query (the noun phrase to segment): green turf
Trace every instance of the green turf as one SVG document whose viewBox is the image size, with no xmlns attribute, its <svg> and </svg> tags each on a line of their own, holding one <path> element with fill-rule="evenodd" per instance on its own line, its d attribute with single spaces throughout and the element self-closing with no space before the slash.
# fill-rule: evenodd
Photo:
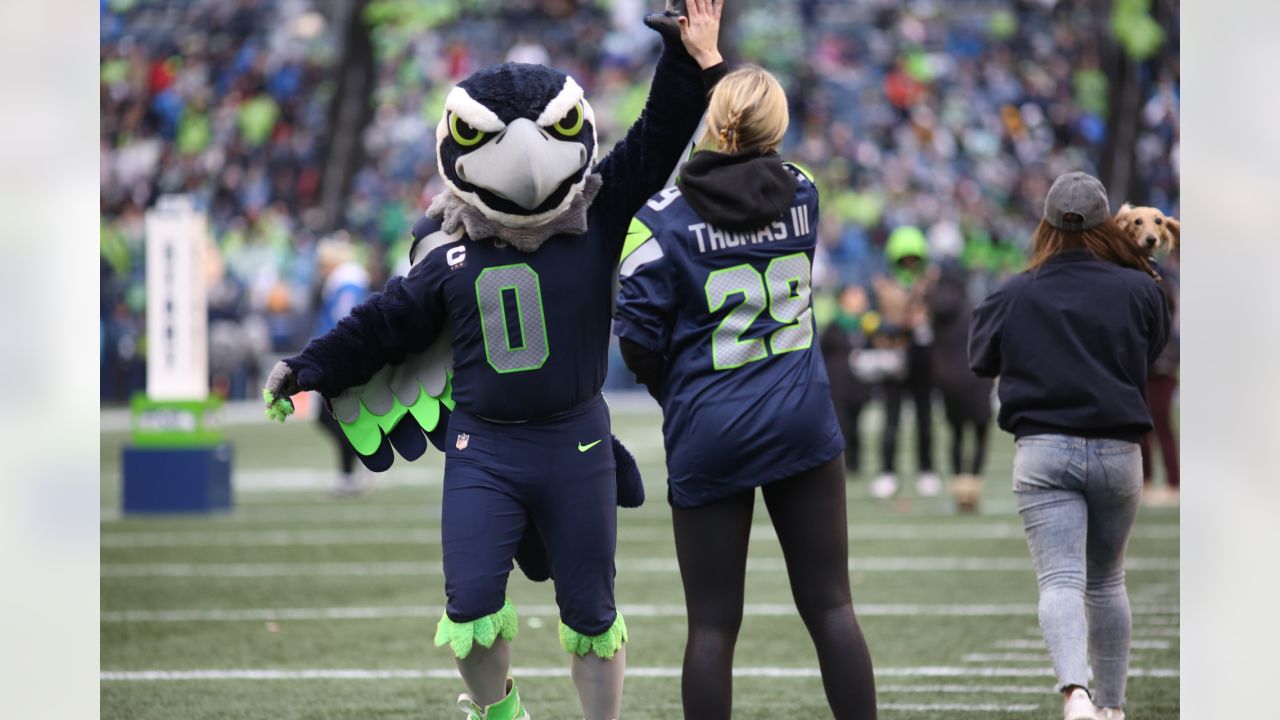
<svg viewBox="0 0 1280 720">
<path fill-rule="evenodd" d="M 265 423 L 227 427 L 242 485 L 234 513 L 210 517 L 118 517 L 120 432 L 102 434 L 103 520 L 101 663 L 104 671 L 253 670 L 448 670 L 452 657 L 430 643 L 443 593 L 439 570 L 439 455 L 393 470 L 370 497 L 334 501 L 319 487 L 270 492 L 250 488 L 266 478 L 327 480 L 334 453 L 314 423 L 292 419 L 283 426 Z M 943 500 L 906 499 L 892 504 L 871 501 L 862 479 L 848 484 L 855 602 L 878 669 L 882 718 L 1061 717 L 1033 613 L 1037 593 L 1009 488 L 1012 440 L 993 435 L 982 515 L 958 518 Z M 462 718 L 452 706 L 461 681 L 446 679 L 103 680 L 102 718 L 136 719 Z M 679 608 L 683 603 L 667 512 L 658 417 L 655 412 L 615 412 L 615 430 L 637 452 L 651 500 L 644 508 L 620 513 L 618 600 L 624 606 Z M 1141 564 L 1127 576 L 1135 613 L 1134 669 L 1175 670 L 1179 666 L 1177 510 L 1143 508 L 1128 555 Z M 816 668 L 812 649 L 795 615 L 749 613 L 736 651 L 738 668 Z M 735 718 L 829 717 L 818 678 L 751 678 L 735 681 Z M 509 592 L 522 613 L 516 665 L 547 670 L 568 666 L 557 640 L 552 588 L 531 582 L 513 573 Z M 683 645 L 684 619 L 668 613 L 628 616 L 630 667 L 679 668 Z M 746 602 L 770 613 L 790 605 L 788 582 L 761 503 L 754 522 L 765 532 L 752 543 Z M 240 611 L 324 608 L 397 608 L 398 617 L 370 619 L 187 619 L 163 622 L 128 611 Z M 625 718 L 680 718 L 679 679 L 674 677 L 628 678 Z M 1139 720 L 1179 716 L 1179 680 L 1175 677 L 1132 677 L 1127 716 Z M 563 676 L 519 679 L 526 704 L 538 719 L 579 717 L 571 682 Z M 858 563 L 983 558 L 1002 567 L 978 571 L 858 569 Z M 947 617 L 892 614 L 900 605 L 1011 605 L 1013 614 Z M 918 668 L 1016 668 L 1039 673 L 1022 677 L 924 677 Z M 252 569 L 253 564 L 291 570 L 294 574 L 226 578 L 193 572 Z M 1034 710 L 994 712 L 910 708 L 940 704 L 1034 706 Z M 909 437 L 901 444 L 908 469 Z M 1020 687 L 1044 690 L 1034 694 L 1013 692 Z"/>
</svg>

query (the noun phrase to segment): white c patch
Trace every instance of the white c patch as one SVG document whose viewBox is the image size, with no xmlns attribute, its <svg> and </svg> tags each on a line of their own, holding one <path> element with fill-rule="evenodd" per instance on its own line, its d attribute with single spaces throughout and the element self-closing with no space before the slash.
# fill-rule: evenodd
<svg viewBox="0 0 1280 720">
<path fill-rule="evenodd" d="M 452 267 L 460 264 L 465 261 L 466 249 L 466 245 L 459 245 L 448 250 L 446 254 L 446 260 L 448 265 Z"/>
</svg>

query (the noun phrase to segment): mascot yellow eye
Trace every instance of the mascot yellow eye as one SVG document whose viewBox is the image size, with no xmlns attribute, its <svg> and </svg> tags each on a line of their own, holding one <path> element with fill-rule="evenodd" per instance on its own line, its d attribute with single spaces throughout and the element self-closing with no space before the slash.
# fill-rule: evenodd
<svg viewBox="0 0 1280 720">
<path fill-rule="evenodd" d="M 450 118 L 449 125 L 452 138 L 460 145 L 466 147 L 474 146 L 484 139 L 485 133 L 473 127 L 461 119 L 455 114 L 450 113 Z"/>
<path fill-rule="evenodd" d="M 552 126 L 555 131 L 561 135 L 567 137 L 575 137 L 581 130 L 584 123 L 584 115 L 582 103 L 579 102 L 559 121 Z"/>
</svg>

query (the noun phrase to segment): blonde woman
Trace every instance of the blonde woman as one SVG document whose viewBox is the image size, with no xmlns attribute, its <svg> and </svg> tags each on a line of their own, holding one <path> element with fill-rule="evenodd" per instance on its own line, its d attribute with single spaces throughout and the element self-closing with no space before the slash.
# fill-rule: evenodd
<svg viewBox="0 0 1280 720">
<path fill-rule="evenodd" d="M 1039 585 L 1039 621 L 1064 701 L 1063 720 L 1122 720 L 1131 633 L 1130 607 L 1125 585 L 1124 559 L 1129 535 L 1137 515 L 1143 482 L 1139 440 L 1151 430 L 1152 422 L 1144 396 L 1148 368 L 1166 344 L 1170 323 L 1169 310 L 1156 273 L 1143 253 L 1113 221 L 1102 182 L 1077 171 L 1059 177 L 1048 191 L 1042 220 L 1032 237 L 1030 266 L 987 298 L 973 313 L 969 341 L 969 366 L 981 377 L 999 376 L 999 427 L 1017 436 L 1012 483 Z M 1090 655 L 1096 694 L 1088 692 Z"/>
<path fill-rule="evenodd" d="M 627 364 L 661 404 L 677 554 L 685 591 L 689 633 L 684 658 L 682 692 L 685 717 L 706 720 L 730 718 L 733 652 L 743 612 L 745 566 L 757 486 L 762 493 L 784 554 L 797 607 L 816 648 L 828 702 L 835 717 L 843 720 L 875 718 L 876 706 L 871 659 L 853 610 L 847 571 L 847 537 L 843 446 L 822 358 L 817 348 L 810 299 L 811 268 L 818 224 L 818 194 L 811 177 L 776 154 L 788 124 L 786 97 L 776 79 L 758 67 L 746 66 L 727 75 L 712 92 L 702 148 L 682 169 L 676 185 L 655 195 L 633 220 L 620 266 L 621 285 L 615 326 Z"/>
</svg>

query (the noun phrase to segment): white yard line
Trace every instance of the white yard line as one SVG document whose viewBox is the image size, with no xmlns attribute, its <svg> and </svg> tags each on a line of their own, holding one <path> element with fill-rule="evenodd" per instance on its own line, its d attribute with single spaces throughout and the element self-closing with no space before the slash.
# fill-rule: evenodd
<svg viewBox="0 0 1280 720">
<path fill-rule="evenodd" d="M 929 704 L 917 703 L 877 703 L 877 709 L 883 711 L 938 712 L 975 712 L 998 713 L 1022 713 L 1033 712 L 1039 709 L 1039 704 L 1013 704 L 1003 705 L 987 703 L 973 704 L 951 703 L 933 703 Z"/>
<path fill-rule="evenodd" d="M 1011 652 L 1009 653 L 969 653 L 962 656 L 961 662 L 970 663 L 1004 663 L 1031 662 L 1044 663 L 1049 661 L 1047 653 L 1021 653 Z M 1145 658 L 1141 655 L 1132 654 L 1129 661 L 1139 661 Z"/>
<path fill-rule="evenodd" d="M 972 653 L 964 654 L 961 658 L 961 662 L 970 663 L 1026 662 L 1044 662 L 1048 660 L 1047 654 L 1043 652 L 1037 653 L 1018 653 L 1010 652 L 1008 653 Z"/>
<path fill-rule="evenodd" d="M 1134 637 L 1155 637 L 1180 638 L 1180 628 L 1176 627 L 1169 627 L 1159 627 L 1149 628 L 1135 627 L 1132 632 Z M 1139 642 L 1137 639 L 1131 642 Z"/>
<path fill-rule="evenodd" d="M 387 538 L 376 543 L 435 544 L 440 543 L 440 528 L 434 525 L 404 528 L 328 528 L 321 530 L 278 529 L 248 530 L 238 527 L 188 531 L 106 531 L 102 533 L 102 547 L 143 547 L 225 545 L 326 545 L 369 544 L 365 537 Z M 922 540 L 1024 541 L 1021 527 L 1013 524 L 949 525 L 913 524 L 850 525 L 847 529 L 850 541 Z M 433 520 L 439 517 L 439 506 L 422 505 L 410 507 L 359 507 L 336 509 L 330 514 L 316 514 L 299 511 L 295 515 L 276 511 L 246 513 L 242 519 L 232 515 L 210 517 L 208 523 L 217 525 L 248 524 L 251 519 L 256 522 L 376 523 L 396 521 L 405 522 Z M 662 525 L 629 524 L 625 514 L 620 518 L 619 541 L 668 541 L 674 538 L 664 516 Z M 1178 537 L 1177 526 L 1154 526 L 1136 527 L 1132 537 L 1146 539 L 1173 539 Z M 755 524 L 750 536 L 751 542 L 776 542 L 776 534 L 771 525 Z"/>
<path fill-rule="evenodd" d="M 312 620 L 437 618 L 443 613 L 443 606 L 356 606 L 300 608 L 142 610 L 106 611 L 101 614 L 102 623 L 209 622 L 243 622 L 297 620 Z M 864 617 L 989 617 L 1034 616 L 1038 612 L 1034 604 L 865 604 L 856 605 L 857 614 Z M 685 616 L 684 605 L 668 604 L 623 604 L 619 608 L 626 617 L 681 618 Z M 793 604 L 746 604 L 744 614 L 748 616 L 793 616 L 797 613 Z M 553 605 L 523 605 L 517 611 L 524 617 L 547 616 L 558 617 L 558 609 Z M 1134 615 L 1153 615 L 1176 614 L 1179 608 L 1172 606 L 1134 606 Z"/>
<path fill-rule="evenodd" d="M 222 546 L 333 546 L 356 545 L 438 545 L 441 541 L 439 528 L 401 529 L 360 528 L 345 531 L 323 530 L 229 530 L 185 532 L 146 531 L 121 533 L 103 533 L 100 540 L 102 548 L 217 547 Z"/>
<path fill-rule="evenodd" d="M 211 563 L 193 564 L 169 563 L 102 564 L 100 572 L 102 578 L 191 578 L 200 577 L 223 578 L 254 578 L 265 579 L 285 577 L 356 577 L 379 576 L 438 576 L 443 574 L 442 562 L 423 562 L 405 561 L 372 563 L 350 562 L 301 563 Z"/>
<path fill-rule="evenodd" d="M 914 685 L 885 685 L 877 684 L 876 693 L 905 694 L 970 694 L 993 695 L 1036 695 L 1055 694 L 1051 684 L 1030 686 L 1026 685 L 928 685 L 924 684 Z"/>
<path fill-rule="evenodd" d="M 236 506 L 231 512 L 201 516 L 161 515 L 156 518 L 162 522 L 175 520 L 236 530 L 248 525 L 309 524 L 334 525 L 353 524 L 412 523 L 439 522 L 441 508 L 439 504 L 411 503 L 393 505 L 369 502 L 365 499 L 346 499 L 318 502 L 244 504 Z M 137 516 L 124 517 L 118 507 L 102 507 L 100 516 L 102 523 L 108 526 L 124 521 L 137 522 Z M 153 518 L 142 516 L 144 522 L 150 522 Z M 104 528 L 104 535 L 114 531 Z"/>
<path fill-rule="evenodd" d="M 1011 639 L 994 642 L 996 648 L 1017 650 L 1019 649 L 1045 651 L 1045 645 L 1043 640 L 1031 639 Z M 1170 649 L 1169 641 L 1153 640 L 1134 640 L 1130 641 L 1130 649 L 1159 650 L 1166 650 Z"/>
<path fill-rule="evenodd" d="M 400 679 L 455 680 L 460 678 L 455 668 L 443 669 L 301 669 L 297 670 L 243 669 L 104 671 L 100 673 L 100 680 L 139 682 L 204 680 L 389 680 Z M 1052 678 L 1052 669 L 1046 668 L 956 667 L 919 667 L 875 668 L 875 675 L 882 677 L 1009 677 Z M 819 678 L 818 668 L 746 667 L 733 669 L 736 677 L 782 679 Z M 678 667 L 627 667 L 627 678 L 680 678 L 683 671 Z M 569 667 L 524 668 L 515 666 L 511 672 L 512 676 L 530 678 L 569 677 Z M 902 692 L 982 692 L 990 688 L 957 686 L 903 686 Z M 1160 678 L 1179 678 L 1179 670 L 1130 668 L 1130 677 Z M 1023 693 L 1027 690 L 1005 686 L 996 692 L 1009 693 Z M 1046 694 L 1051 691 L 1041 688 L 1033 691 Z"/>
<path fill-rule="evenodd" d="M 335 470 L 312 468 L 271 468 L 273 469 L 233 470 L 232 489 L 235 497 L 269 494 L 307 492 L 329 492 L 335 485 L 337 477 Z M 439 468 L 424 466 L 409 466 L 376 476 L 372 481 L 374 490 L 409 487 L 433 487 L 442 485 L 443 473 Z M 104 473 L 104 479 L 119 481 L 119 473 Z"/>
<path fill-rule="evenodd" d="M 100 573 L 103 578 L 148 578 L 199 577 L 240 578 L 374 576 L 437 576 L 443 574 L 442 562 L 389 561 L 385 562 L 306 562 L 293 561 L 270 563 L 102 563 Z M 848 561 L 849 572 L 1032 572 L 1029 560 L 1015 558 L 930 557 L 855 557 Z M 617 559 L 618 571 L 629 573 L 679 573 L 678 562 L 672 558 L 624 558 Z M 1163 558 L 1130 558 L 1125 565 L 1128 571 L 1178 571 L 1176 561 Z M 748 560 L 747 571 L 755 573 L 785 573 L 786 565 L 782 558 L 757 558 Z"/>
</svg>

